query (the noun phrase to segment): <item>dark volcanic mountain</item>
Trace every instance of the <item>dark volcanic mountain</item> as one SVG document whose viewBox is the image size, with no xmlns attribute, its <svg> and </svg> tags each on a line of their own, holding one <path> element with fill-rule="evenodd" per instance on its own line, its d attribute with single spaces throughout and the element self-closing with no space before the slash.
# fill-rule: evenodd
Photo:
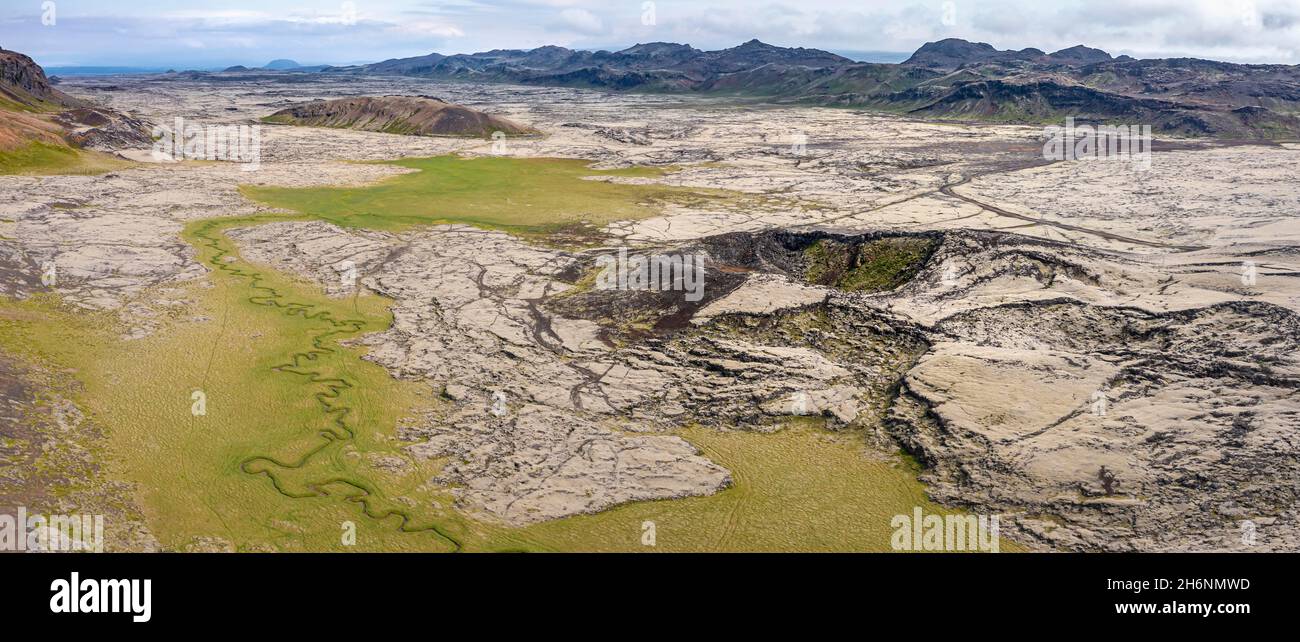
<svg viewBox="0 0 1300 642">
<path fill-rule="evenodd" d="M 261 68 L 268 70 L 281 70 L 298 69 L 302 67 L 298 62 L 290 59 L 277 59 L 269 62 Z"/>
<path fill-rule="evenodd" d="M 975 67 L 988 64 L 1009 64 L 1026 63 L 1045 67 L 1058 65 L 1077 66 L 1111 61 L 1112 57 L 1104 51 L 1079 45 L 1048 54 L 1038 49 L 1028 48 L 1017 51 L 1009 50 L 1001 51 L 986 43 L 974 43 L 953 38 L 925 44 L 908 59 L 900 64 L 944 71 L 952 71 L 965 67 Z"/>
<path fill-rule="evenodd" d="M 1105 51 L 1080 45 L 1072 47 L 1052 53 L 1049 57 L 1052 61 L 1068 65 L 1084 65 L 1110 61 L 1112 57 Z"/>
<path fill-rule="evenodd" d="M 305 73 L 318 72 L 332 68 L 327 65 L 303 66 L 293 60 L 287 59 L 277 59 L 269 62 L 263 67 L 252 68 L 242 65 L 236 65 L 223 69 L 221 73 L 232 73 L 245 74 L 263 72 Z M 186 74 L 203 74 L 206 72 L 196 72 L 190 71 Z"/>
<path fill-rule="evenodd" d="M 964 66 L 995 62 L 1026 61 L 1042 60 L 1045 55 L 1041 50 L 1031 48 L 1018 51 L 1000 51 L 986 43 L 973 43 L 960 39 L 950 38 L 941 41 L 926 43 L 901 65 L 921 67 L 942 71 L 952 71 Z"/>
<path fill-rule="evenodd" d="M 659 42 L 639 44 L 617 52 L 572 50 L 562 47 L 548 46 L 530 50 L 494 50 L 480 53 L 445 56 L 436 53 L 413 58 L 395 59 L 364 66 L 329 69 L 339 73 L 394 74 L 458 80 L 645 90 L 710 90 L 726 75 L 752 72 L 766 68 L 769 73 L 780 71 L 802 74 L 808 70 L 830 68 L 854 64 L 852 60 L 824 51 L 800 48 L 782 48 L 752 40 L 737 47 L 718 51 L 705 52 L 686 45 Z"/>
<path fill-rule="evenodd" d="M 552 45 L 530 50 L 502 50 L 447 56 L 436 53 L 360 66 L 327 68 L 328 73 L 404 75 L 439 79 L 641 91 L 723 94 L 815 104 L 872 108 L 917 116 L 1031 123 L 1060 121 L 1069 116 L 1079 120 L 1123 124 L 1150 124 L 1156 133 L 1239 138 L 1300 138 L 1300 66 L 1244 65 L 1195 59 L 1136 60 L 1080 45 L 1047 54 L 1038 49 L 998 50 L 989 44 L 947 39 L 925 44 L 901 64 L 860 63 L 822 50 L 778 47 L 753 40 L 729 49 L 705 52 L 686 45 L 660 42 L 641 44 L 619 51 L 578 51 Z"/>
</svg>

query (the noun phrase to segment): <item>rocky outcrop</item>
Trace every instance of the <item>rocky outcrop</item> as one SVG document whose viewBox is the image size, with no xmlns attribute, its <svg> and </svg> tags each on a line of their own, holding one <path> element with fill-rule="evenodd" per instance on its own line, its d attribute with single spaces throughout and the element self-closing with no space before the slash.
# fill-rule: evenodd
<svg viewBox="0 0 1300 642">
<path fill-rule="evenodd" d="M 0 49 L 0 100 L 8 101 L 30 109 L 41 111 L 53 109 L 81 106 L 85 103 L 54 88 L 45 75 L 44 70 L 29 57 L 17 52 Z"/>
<path fill-rule="evenodd" d="M 105 108 L 93 107 L 80 107 L 60 113 L 53 119 L 66 128 L 68 140 L 79 147 L 109 151 L 133 148 L 147 148 L 153 144 L 151 125 L 137 118 Z"/>
<path fill-rule="evenodd" d="M 1007 514 L 1026 537 L 1054 548 L 1123 551 L 1242 549 L 1240 521 L 1275 524 L 1266 546 L 1271 550 L 1295 550 L 1299 469 L 1295 436 L 1300 427 L 1300 367 L 1291 348 L 1300 340 L 1300 324 L 1293 313 L 1273 306 L 1231 304 L 1180 313 L 1160 315 L 1060 301 L 988 309 L 947 319 L 940 329 L 952 339 L 940 343 L 905 377 L 902 396 L 894 409 L 894 431 L 907 448 L 931 467 L 926 477 L 939 499 Z"/>
<path fill-rule="evenodd" d="M 937 299 L 940 320 L 925 332 L 932 347 L 903 378 L 888 421 L 889 432 L 926 466 L 925 478 L 938 500 L 1001 514 L 1018 539 L 1057 549 L 1123 551 L 1242 550 L 1241 523 L 1269 524 L 1269 538 L 1249 545 L 1291 551 L 1297 546 L 1300 455 L 1294 437 L 1300 429 L 1300 361 L 1294 354 L 1300 339 L 1300 318 L 1289 309 L 1267 303 L 1234 301 L 1162 311 L 1123 306 L 1117 294 L 1167 289 L 1174 279 L 1126 264 L 1121 256 L 1023 240 L 1013 236 L 950 234 L 925 273 L 896 295 L 898 303 L 924 315 L 928 305 L 917 297 Z"/>
<path fill-rule="evenodd" d="M 146 146 L 152 142 L 149 125 L 140 120 L 68 95 L 54 88 L 41 67 L 29 57 L 15 52 L 0 49 L 0 112 L 4 117 L 0 122 L 0 152 L 19 149 L 36 142 L 59 148 L 71 146 L 110 150 Z"/>
<path fill-rule="evenodd" d="M 451 486 L 461 509 L 518 526 L 563 516 L 593 513 L 625 502 L 707 495 L 732 485 L 729 471 L 702 456 L 694 446 L 676 436 L 619 434 L 599 424 L 544 405 L 528 404 L 492 413 L 493 399 L 483 398 L 461 387 L 450 386 L 446 394 L 462 405 L 447 419 L 403 432 L 402 438 L 421 441 L 409 450 L 417 459 L 449 459 L 434 483 Z"/>
</svg>

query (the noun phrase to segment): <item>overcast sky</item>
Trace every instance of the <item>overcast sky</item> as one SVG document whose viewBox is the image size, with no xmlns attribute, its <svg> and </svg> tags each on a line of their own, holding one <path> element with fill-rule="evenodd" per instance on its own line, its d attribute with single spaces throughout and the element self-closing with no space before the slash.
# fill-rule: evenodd
<svg viewBox="0 0 1300 642">
<path fill-rule="evenodd" d="M 186 68 L 243 64 L 255 67 L 275 58 L 292 58 L 304 64 L 367 62 L 432 52 L 467 53 L 497 48 L 529 48 L 550 43 L 577 48 L 621 48 L 638 42 L 679 41 L 705 49 L 725 48 L 755 38 L 774 44 L 846 51 L 912 51 L 925 42 L 950 37 L 987 42 L 1001 49 L 1036 47 L 1049 52 L 1080 43 L 1138 57 L 1192 56 L 1231 61 L 1300 64 L 1300 0 L 902 0 L 898 1 L 772 0 L 507 0 L 205 0 L 0 0 L 0 46 L 30 54 L 43 66 L 110 65 Z M 53 4 L 52 25 L 42 24 L 43 4 Z"/>
</svg>

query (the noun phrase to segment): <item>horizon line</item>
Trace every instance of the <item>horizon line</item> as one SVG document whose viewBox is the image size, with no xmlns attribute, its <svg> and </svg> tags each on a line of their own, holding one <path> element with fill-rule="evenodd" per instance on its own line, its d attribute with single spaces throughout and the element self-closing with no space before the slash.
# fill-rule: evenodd
<svg viewBox="0 0 1300 642">
<path fill-rule="evenodd" d="M 784 49 L 804 49 L 829 53 L 867 64 L 900 64 L 904 62 L 883 62 L 858 60 L 844 54 L 875 54 L 881 56 L 898 56 L 909 57 L 926 45 L 951 40 L 955 40 L 977 45 L 987 45 L 1000 52 L 1017 52 L 1029 49 L 1044 51 L 1036 47 L 1002 49 L 989 43 L 957 37 L 949 37 L 933 41 L 926 41 L 909 52 L 885 50 L 807 47 L 800 45 L 776 45 L 754 37 L 732 46 L 715 49 L 699 49 L 688 43 L 665 41 L 638 42 L 618 48 L 612 45 L 596 47 L 572 47 L 550 44 L 529 48 L 512 48 L 498 47 L 472 52 L 445 53 L 436 50 L 384 58 L 367 62 L 301 62 L 289 55 L 274 56 L 254 67 L 252 62 L 220 62 L 153 65 L 122 63 L 107 63 L 89 64 L 74 62 L 39 63 L 43 68 L 124 69 L 147 71 L 173 69 L 179 71 L 219 71 L 228 67 L 243 66 L 256 69 L 275 60 L 291 60 L 303 67 L 327 66 L 343 67 L 373 64 L 386 61 L 420 57 L 436 54 L 444 57 L 477 55 L 494 51 L 530 51 L 550 47 L 573 51 L 618 53 L 633 47 L 650 44 L 666 44 L 690 47 L 705 53 L 730 50 L 752 42 Z M 1237 65 L 1259 65 L 1300 66 L 1300 63 L 1268 62 L 1245 63 L 1185 54 L 1181 55 L 1154 57 L 1143 57 L 1122 53 L 1117 55 L 1107 50 L 1080 43 L 1051 52 L 1043 51 L 1046 56 L 1080 46 L 1105 52 L 1115 60 L 1125 55 L 1137 60 L 1161 60 L 1190 59 Z M 20 52 L 29 55 L 35 60 L 36 56 Z"/>
</svg>

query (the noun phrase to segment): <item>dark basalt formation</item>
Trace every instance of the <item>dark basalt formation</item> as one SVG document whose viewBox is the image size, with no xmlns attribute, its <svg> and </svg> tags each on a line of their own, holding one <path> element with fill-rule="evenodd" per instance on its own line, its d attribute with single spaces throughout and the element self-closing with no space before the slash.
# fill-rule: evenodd
<svg viewBox="0 0 1300 642">
<path fill-rule="evenodd" d="M 54 88 L 41 67 L 26 55 L 12 51 L 0 49 L 0 101 L 11 103 L 33 110 L 46 110 L 79 106 L 85 103 Z"/>
<path fill-rule="evenodd" d="M 386 96 L 382 97 L 357 97 L 305 103 L 279 111 L 265 118 L 265 122 L 300 125 L 343 128 L 410 135 L 469 136 L 491 136 L 498 132 L 513 136 L 537 133 L 532 129 L 504 118 L 430 97 Z"/>
<path fill-rule="evenodd" d="M 709 284 L 699 301 L 684 300 L 680 292 L 647 290 L 617 291 L 589 287 L 597 270 L 594 254 L 563 275 L 571 282 L 582 286 L 580 291 L 548 300 L 546 307 L 573 318 L 610 320 L 605 337 L 615 341 L 649 335 L 668 335 L 687 325 L 699 310 L 737 290 L 751 274 L 764 273 L 851 292 L 874 293 L 890 290 L 911 280 L 924 266 L 941 239 L 939 233 L 876 233 L 845 235 L 822 231 L 773 230 L 760 233 L 736 232 L 707 237 L 678 248 L 680 255 L 707 257 L 704 264 Z M 644 253 L 630 253 L 633 260 Z"/>
</svg>

